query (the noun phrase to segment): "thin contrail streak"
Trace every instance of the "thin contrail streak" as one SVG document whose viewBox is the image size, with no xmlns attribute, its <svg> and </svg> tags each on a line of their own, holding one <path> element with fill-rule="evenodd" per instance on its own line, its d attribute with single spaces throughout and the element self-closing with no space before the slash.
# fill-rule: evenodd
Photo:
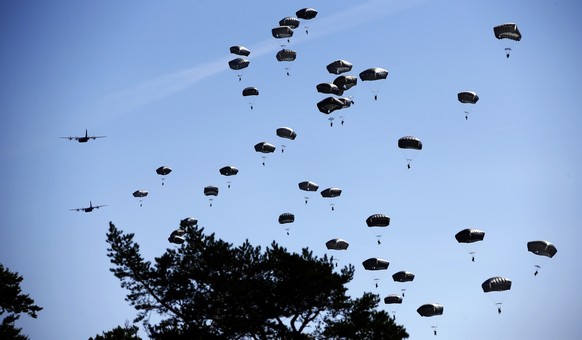
<svg viewBox="0 0 582 340">
<path fill-rule="evenodd" d="M 132 111 L 149 103 L 162 99 L 187 88 L 198 82 L 213 76 L 228 69 L 228 61 L 233 57 L 229 55 L 211 62 L 163 75 L 123 91 L 106 96 L 93 106 L 92 111 L 98 111 L 100 115 L 115 116 L 121 113 Z M 316 18 L 310 26 L 310 34 L 292 38 L 294 46 L 308 40 L 319 39 L 329 35 L 355 27 L 364 23 L 379 19 L 417 5 L 427 0 L 415 0 L 411 1 L 399 0 L 395 1 L 377 0 L 357 6 L 348 8 L 329 17 Z M 256 58 L 273 52 L 279 48 L 279 44 L 274 44 L 272 39 L 267 39 L 249 47 L 253 52 L 253 57 Z"/>
</svg>

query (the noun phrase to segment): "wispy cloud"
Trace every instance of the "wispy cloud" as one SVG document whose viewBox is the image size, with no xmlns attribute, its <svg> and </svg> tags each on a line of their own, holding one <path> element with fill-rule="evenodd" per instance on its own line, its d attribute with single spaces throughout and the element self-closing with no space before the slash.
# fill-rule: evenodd
<svg viewBox="0 0 582 340">
<path fill-rule="evenodd" d="M 233 57 L 229 55 L 217 60 L 189 68 L 172 72 L 144 82 L 126 90 L 108 95 L 94 105 L 91 111 L 108 112 L 107 116 L 115 116 L 121 113 L 127 113 L 153 102 L 162 99 L 187 88 L 192 85 L 207 78 L 215 75 L 228 69 L 228 61 Z M 292 41 L 294 45 L 300 44 L 308 40 L 319 39 L 329 35 L 355 27 L 362 24 L 392 15 L 398 12 L 418 5 L 428 0 L 378 0 L 351 7 L 330 16 L 325 16 L 321 14 L 309 24 L 310 30 L 309 35 L 295 35 Z M 264 55 L 272 53 L 280 48 L 278 44 L 273 44 L 273 39 L 268 39 L 249 46 L 254 59 Z"/>
</svg>

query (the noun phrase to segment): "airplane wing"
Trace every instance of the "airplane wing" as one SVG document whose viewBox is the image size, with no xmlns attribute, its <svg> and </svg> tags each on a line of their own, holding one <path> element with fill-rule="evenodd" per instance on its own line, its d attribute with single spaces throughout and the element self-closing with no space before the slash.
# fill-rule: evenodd
<svg viewBox="0 0 582 340">
<path fill-rule="evenodd" d="M 90 136 L 87 138 L 94 139 L 92 140 L 99 138 L 104 138 L 107 136 Z"/>
<path fill-rule="evenodd" d="M 71 211 L 80 211 L 84 209 L 82 208 L 78 208 L 74 209 L 68 209 Z"/>
<path fill-rule="evenodd" d="M 97 208 L 108 206 L 106 205 L 96 205 L 98 206 L 93 206 L 94 209 L 99 209 Z"/>
<path fill-rule="evenodd" d="M 61 138 L 71 140 L 77 140 L 80 138 L 78 137 L 70 136 L 68 137 L 59 137 Z"/>
</svg>

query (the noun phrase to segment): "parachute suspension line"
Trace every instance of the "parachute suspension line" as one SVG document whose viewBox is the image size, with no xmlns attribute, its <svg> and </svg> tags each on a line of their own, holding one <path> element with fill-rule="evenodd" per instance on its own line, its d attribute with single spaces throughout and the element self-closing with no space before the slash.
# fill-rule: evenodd
<svg viewBox="0 0 582 340">
<path fill-rule="evenodd" d="M 537 276 L 538 272 L 539 274 L 539 269 L 542 268 L 538 265 L 533 266 L 536 268 L 535 273 L 534 271 L 534 276 Z"/>
</svg>

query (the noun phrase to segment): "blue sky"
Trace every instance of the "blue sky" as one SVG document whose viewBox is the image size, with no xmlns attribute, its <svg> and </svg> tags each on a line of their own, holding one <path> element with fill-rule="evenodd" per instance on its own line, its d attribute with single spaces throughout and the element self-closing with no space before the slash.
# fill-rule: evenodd
<svg viewBox="0 0 582 340">
<path fill-rule="evenodd" d="M 307 246 L 317 254 L 338 255 L 340 265 L 354 264 L 357 272 L 348 292 L 356 297 L 369 290 L 383 297 L 406 288 L 406 297 L 395 316 L 414 339 L 433 339 L 431 325 L 437 322 L 440 339 L 573 339 L 579 335 L 581 270 L 577 258 L 580 213 L 582 122 L 576 98 L 581 85 L 580 6 L 576 1 L 357 1 L 254 1 L 232 7 L 231 1 L 50 1 L 5 1 L 0 4 L 0 80 L 1 196 L 0 263 L 24 276 L 23 289 L 44 309 L 36 320 L 23 316 L 18 323 L 32 339 L 85 339 L 134 318 L 106 256 L 105 234 L 109 220 L 136 237 L 145 257 L 152 260 L 170 246 L 166 239 L 182 217 L 195 216 L 206 230 L 237 245 L 246 239 L 263 247 L 275 240 L 293 252 Z M 344 116 L 345 124 L 331 126 L 315 104 L 326 96 L 316 92 L 315 85 L 335 79 L 324 67 L 338 58 L 353 63 L 352 76 L 372 66 L 388 69 L 389 78 L 375 83 L 361 82 L 344 94 L 353 96 L 354 106 L 332 113 L 332 117 Z M 303 6 L 318 9 L 318 16 L 297 29 L 290 43 L 272 38 L 271 28 Z M 502 295 L 504 312 L 498 316 L 493 300 L 481 290 L 481 283 L 493 275 L 511 278 L 513 287 Z M 508 60 L 504 54 L 505 43 L 494 38 L 493 26 L 507 22 L 517 23 L 523 35 Z M 470 226 L 486 231 L 485 239 L 477 248 L 476 263 L 470 262 L 469 249 L 454 240 L 455 233 Z M 252 50 L 241 83 L 227 65 L 230 46 L 241 44 Z M 313 192 L 307 205 L 297 183 L 307 180 L 344 190 L 339 198 L 328 200 Z M 526 251 L 527 241 L 545 239 L 559 248 L 556 257 L 544 260 Z M 390 262 L 377 287 L 360 263 L 370 257 L 382 257 Z M 424 143 L 409 168 L 396 140 L 411 134 Z M 364 220 L 377 212 L 392 217 L 379 246 Z M 415 311 L 420 305 L 435 302 L 444 305 L 444 314 L 434 320 L 422 318 Z M 463 119 L 466 106 L 457 101 L 457 92 L 470 90 L 480 95 L 468 120 Z M 325 241 L 338 237 L 348 240 L 349 250 L 338 253 L 325 250 Z M 82 145 L 58 137 L 85 133 L 108 136 Z M 297 52 L 297 60 L 280 64 L 274 57 L 283 44 Z M 263 161 L 252 147 L 263 140 L 278 147 Z M 417 274 L 413 283 L 394 283 L 390 275 L 402 269 Z M 285 211 L 296 214 L 288 237 L 276 218 Z M 292 127 L 299 135 L 293 142 L 276 137 L 275 129 L 284 126 Z M 253 100 L 254 110 L 240 93 L 245 86 L 256 86 L 261 94 Z M 211 208 L 202 190 L 209 184 L 221 189 Z M 217 171 L 226 164 L 238 167 L 239 175 L 226 179 Z M 90 203 L 109 205 L 91 213 L 68 211 Z M 163 164 L 173 169 L 163 187 L 155 169 Z M 131 194 L 138 189 L 150 191 L 142 206 Z M 534 263 L 542 263 L 540 275 L 533 277 Z"/>
</svg>

